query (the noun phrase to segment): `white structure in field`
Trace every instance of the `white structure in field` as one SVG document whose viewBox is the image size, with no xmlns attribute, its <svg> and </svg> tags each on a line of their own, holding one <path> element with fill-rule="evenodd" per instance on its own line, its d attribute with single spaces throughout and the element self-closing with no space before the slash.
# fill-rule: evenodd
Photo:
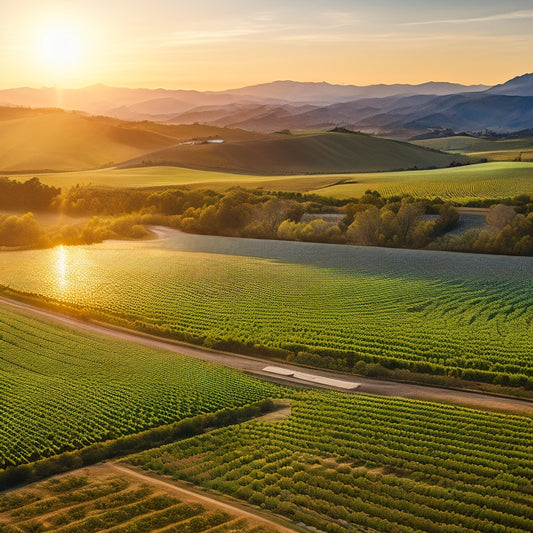
<svg viewBox="0 0 533 533">
<path fill-rule="evenodd" d="M 354 390 L 360 386 L 360 383 L 334 379 L 316 375 L 298 372 L 279 367 L 272 366 L 268 366 L 262 369 L 266 372 L 286 377 L 291 377 L 300 380 L 329 386 L 349 390 Z"/>
</svg>

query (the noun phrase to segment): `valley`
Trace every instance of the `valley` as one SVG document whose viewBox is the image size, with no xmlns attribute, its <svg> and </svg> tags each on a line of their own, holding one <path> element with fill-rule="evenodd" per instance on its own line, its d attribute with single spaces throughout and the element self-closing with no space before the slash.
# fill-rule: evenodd
<svg viewBox="0 0 533 533">
<path fill-rule="evenodd" d="M 282 81 L 217 91 L 118 88 L 100 84 L 78 89 L 3 89 L 0 97 L 0 533 L 73 532 L 359 532 L 519 533 L 532 530 L 533 304 L 533 215 L 532 74 L 525 74 L 498 85 L 435 83 L 358 86 Z"/>
</svg>

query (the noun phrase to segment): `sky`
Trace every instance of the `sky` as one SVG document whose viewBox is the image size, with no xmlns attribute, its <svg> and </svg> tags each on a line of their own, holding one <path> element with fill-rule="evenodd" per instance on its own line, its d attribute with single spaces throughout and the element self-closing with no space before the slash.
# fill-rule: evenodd
<svg viewBox="0 0 533 533">
<path fill-rule="evenodd" d="M 100 83 L 112 86 L 181 89 L 220 90 L 285 79 L 360 85 L 446 81 L 459 83 L 493 85 L 533 70 L 533 0 L 283 0 L 90 0 L 0 0 L 0 88 L 51 86 L 73 88 Z"/>
</svg>

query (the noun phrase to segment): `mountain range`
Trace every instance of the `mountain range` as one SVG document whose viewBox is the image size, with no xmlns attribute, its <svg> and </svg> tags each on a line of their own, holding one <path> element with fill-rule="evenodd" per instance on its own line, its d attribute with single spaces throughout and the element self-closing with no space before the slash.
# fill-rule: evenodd
<svg viewBox="0 0 533 533">
<path fill-rule="evenodd" d="M 51 88 L 21 88 L 0 90 L 0 105 L 11 105 L 35 107 L 57 107 L 132 121 L 149 121 L 172 124 L 202 124 L 267 133 L 288 129 L 324 130 L 339 127 L 398 138 L 407 138 L 423 135 L 439 135 L 439 131 L 482 131 L 509 132 L 531 128 L 533 124 L 533 74 L 525 74 L 493 87 L 431 82 L 418 85 L 405 84 L 360 86 L 286 81 L 279 81 L 224 91 L 206 91 L 119 88 L 96 85 L 80 89 L 58 90 Z"/>
</svg>

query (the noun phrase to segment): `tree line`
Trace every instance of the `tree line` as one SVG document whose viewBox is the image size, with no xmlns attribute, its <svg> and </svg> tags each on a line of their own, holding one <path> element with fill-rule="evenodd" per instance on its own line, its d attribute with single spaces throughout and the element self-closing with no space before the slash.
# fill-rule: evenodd
<svg viewBox="0 0 533 533">
<path fill-rule="evenodd" d="M 446 235 L 458 222 L 459 216 L 456 207 L 439 199 L 415 199 L 409 196 L 384 198 L 377 192 L 369 190 L 359 199 L 334 199 L 311 194 L 233 188 L 225 192 L 174 187 L 163 189 L 114 189 L 90 186 L 77 186 L 64 190 L 43 185 L 36 177 L 24 183 L 0 177 L 0 209 L 45 211 L 86 218 L 83 222 L 46 228 L 32 214 L 0 216 L 0 247 L 45 247 L 60 244 L 88 244 L 114 238 L 137 239 L 149 236 L 145 225 L 155 224 L 168 226 L 190 233 L 243 237 L 348 244 L 502 254 L 533 255 L 533 199 L 527 195 L 502 200 L 490 206 L 486 227 L 471 230 L 459 236 Z M 336 220 L 322 217 L 323 213 L 336 214 Z"/>
<path fill-rule="evenodd" d="M 41 459 L 32 463 L 23 464 L 0 469 L 0 491 L 23 484 L 37 481 L 56 474 L 72 470 L 97 463 L 102 461 L 153 448 L 202 433 L 209 430 L 243 422 L 275 410 L 279 408 L 270 398 L 246 406 L 232 409 L 226 409 L 211 413 L 202 414 L 173 423 L 149 429 L 135 434 L 127 435 L 93 444 L 80 449 L 66 452 Z"/>
</svg>

